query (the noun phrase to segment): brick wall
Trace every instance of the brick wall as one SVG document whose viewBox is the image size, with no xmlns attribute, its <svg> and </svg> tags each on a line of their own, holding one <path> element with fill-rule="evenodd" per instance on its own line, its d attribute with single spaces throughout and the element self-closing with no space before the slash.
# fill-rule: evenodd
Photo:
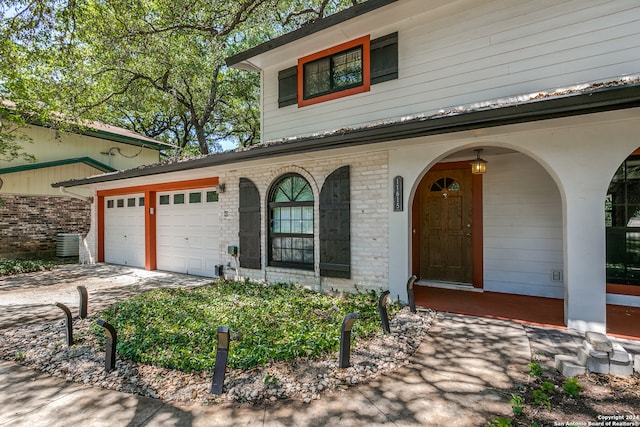
<svg viewBox="0 0 640 427">
<path fill-rule="evenodd" d="M 0 257 L 11 258 L 17 258 L 55 255 L 56 245 L 56 234 L 61 233 L 80 233 L 84 235 L 89 231 L 90 223 L 90 204 L 78 199 L 63 197 L 0 195 Z"/>
<path fill-rule="evenodd" d="M 220 176 L 220 182 L 226 183 L 226 192 L 220 195 L 221 211 L 221 249 L 238 244 L 238 190 L 240 177 L 251 179 L 258 188 L 262 203 L 261 207 L 262 221 L 262 270 L 241 269 L 240 273 L 242 277 L 270 282 L 298 282 L 318 290 L 328 291 L 333 290 L 376 289 L 388 289 L 388 275 L 389 267 L 388 238 L 389 180 L 387 151 L 347 156 L 300 161 L 293 164 L 276 164 L 248 169 L 240 169 Z M 269 188 L 279 176 L 293 172 L 306 177 L 315 192 L 315 272 L 267 266 L 266 229 L 266 217 L 267 207 L 265 198 Z M 327 176 L 343 165 L 350 165 L 351 183 L 351 258 L 352 280 L 319 277 L 318 226 L 318 207 L 319 193 Z M 232 258 L 226 255 L 226 261 L 234 265 Z"/>
</svg>

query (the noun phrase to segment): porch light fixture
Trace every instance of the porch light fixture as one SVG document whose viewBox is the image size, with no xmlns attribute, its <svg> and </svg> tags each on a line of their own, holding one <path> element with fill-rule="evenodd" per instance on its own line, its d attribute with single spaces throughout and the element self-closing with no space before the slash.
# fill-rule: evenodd
<svg viewBox="0 0 640 427">
<path fill-rule="evenodd" d="M 482 174 L 486 173 L 487 167 L 487 161 L 481 158 L 480 153 L 484 150 L 480 149 L 476 149 L 475 151 L 477 155 L 476 159 L 471 162 L 471 166 L 472 174 Z"/>
</svg>

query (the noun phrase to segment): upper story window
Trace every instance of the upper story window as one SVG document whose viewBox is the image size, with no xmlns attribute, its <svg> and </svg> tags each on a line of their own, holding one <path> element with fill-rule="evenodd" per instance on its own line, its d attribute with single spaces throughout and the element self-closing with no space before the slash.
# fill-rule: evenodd
<svg viewBox="0 0 640 427">
<path fill-rule="evenodd" d="M 363 85 L 363 70 L 362 45 L 358 47 L 303 64 L 303 99 L 307 100 L 316 97 L 350 88 L 358 87 Z"/>
<path fill-rule="evenodd" d="M 354 94 L 368 91 L 370 86 L 369 69 L 370 64 L 369 43 L 369 36 L 365 36 L 320 52 L 298 59 L 297 80 L 298 85 L 297 92 L 303 96 L 298 96 L 298 106 L 304 106 Z"/>
<path fill-rule="evenodd" d="M 280 107 L 296 104 L 301 107 L 363 92 L 369 91 L 371 85 L 398 78 L 398 33 L 396 32 L 370 41 L 368 36 L 363 37 L 299 59 L 298 65 L 279 72 L 278 76 L 279 84 L 278 103 Z"/>
</svg>

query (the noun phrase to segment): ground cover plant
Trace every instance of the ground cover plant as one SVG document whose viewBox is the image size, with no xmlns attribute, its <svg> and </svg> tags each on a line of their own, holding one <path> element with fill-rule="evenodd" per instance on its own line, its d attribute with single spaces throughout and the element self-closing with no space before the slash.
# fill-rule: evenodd
<svg viewBox="0 0 640 427">
<path fill-rule="evenodd" d="M 5 259 L 0 258 L 0 276 L 5 276 L 40 271 L 50 270 L 63 262 L 54 260 L 27 260 Z"/>
<path fill-rule="evenodd" d="M 358 312 L 359 316 L 352 330 L 353 341 L 379 333 L 381 329 L 377 303 L 379 294 L 375 292 L 359 293 L 331 296 L 311 291 L 299 285 L 287 284 L 268 285 L 250 282 L 228 282 L 220 281 L 200 288 L 158 290 L 138 295 L 127 301 L 115 304 L 101 313 L 100 317 L 113 325 L 118 332 L 118 355 L 134 361 L 181 370 L 188 372 L 212 370 L 215 362 L 217 326 L 227 326 L 231 332 L 228 366 L 232 368 L 249 369 L 279 361 L 290 362 L 300 357 L 313 359 L 339 350 L 340 327 L 347 313 Z M 390 316 L 399 310 L 398 305 L 391 305 Z M 103 333 L 97 327 L 96 333 Z"/>
</svg>

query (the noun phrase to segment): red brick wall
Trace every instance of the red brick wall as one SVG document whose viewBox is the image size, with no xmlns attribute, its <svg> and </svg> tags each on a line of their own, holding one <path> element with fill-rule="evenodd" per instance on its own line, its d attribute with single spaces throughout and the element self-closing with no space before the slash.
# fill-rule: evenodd
<svg viewBox="0 0 640 427">
<path fill-rule="evenodd" d="M 61 233 L 79 233 L 85 235 L 90 229 L 90 204 L 81 200 L 66 197 L 28 196 L 0 195 L 0 257 L 11 258 L 24 258 L 51 255 L 55 255 L 56 245 L 56 234 Z"/>
</svg>

